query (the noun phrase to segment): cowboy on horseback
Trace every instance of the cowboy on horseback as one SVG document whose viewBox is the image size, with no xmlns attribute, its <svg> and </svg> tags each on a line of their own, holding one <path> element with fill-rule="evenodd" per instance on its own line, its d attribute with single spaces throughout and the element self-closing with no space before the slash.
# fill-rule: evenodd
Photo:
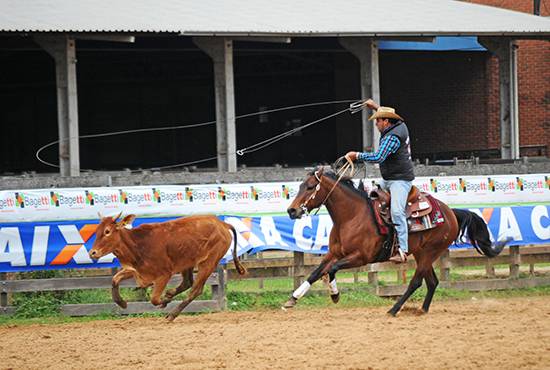
<svg viewBox="0 0 550 370">
<path fill-rule="evenodd" d="M 425 282 L 428 289 L 421 310 L 428 312 L 435 291 L 439 283 L 432 264 L 443 254 L 454 241 L 466 236 L 478 252 L 492 258 L 500 254 L 508 240 L 492 243 L 486 222 L 478 214 L 467 210 L 452 209 L 442 202 L 428 195 L 422 195 L 411 183 L 414 178 L 412 163 L 410 157 L 408 130 L 402 119 L 392 108 L 379 106 L 371 99 L 364 103 L 377 111 L 370 119 L 376 119 L 377 128 L 382 132 L 379 150 L 374 153 L 347 152 L 348 162 L 337 172 L 318 167 L 313 171 L 309 172 L 287 210 L 290 219 L 299 219 L 313 210 L 325 206 L 333 223 L 328 242 L 328 250 L 321 262 L 292 294 L 282 308 L 287 309 L 294 307 L 316 281 L 327 275 L 330 295 L 333 302 L 338 303 L 340 295 L 336 281 L 336 273 L 341 270 L 354 268 L 387 260 L 391 252 L 386 242 L 388 233 L 380 228 L 381 222 L 390 223 L 389 217 L 385 220 L 380 220 L 382 208 L 387 211 L 388 193 L 374 190 L 369 194 L 361 187 L 357 189 L 350 178 L 343 179 L 344 172 L 349 168 L 353 174 L 352 160 L 363 160 L 379 163 L 383 179 L 382 185 L 391 192 L 391 212 L 392 222 L 398 225 L 400 249 L 391 260 L 404 263 L 409 247 L 416 263 L 416 270 L 404 294 L 388 312 L 395 317 L 408 298 Z M 417 224 L 411 223 L 410 241 L 404 211 L 411 201 L 408 211 Z M 430 225 L 432 219 L 437 222 L 429 227 L 422 223 L 420 216 Z M 397 209 L 404 213 L 397 214 Z"/>
<path fill-rule="evenodd" d="M 378 150 L 374 152 L 358 152 L 350 151 L 344 156 L 351 161 L 362 161 L 379 164 L 382 179 L 380 186 L 391 194 L 391 218 L 395 226 L 398 235 L 399 247 L 389 260 L 398 263 L 406 262 L 408 251 L 408 228 L 406 214 L 407 197 L 411 189 L 414 178 L 414 169 L 411 157 L 409 131 L 402 117 L 395 113 L 395 108 L 380 106 L 370 98 L 364 104 L 375 112 L 368 120 L 375 120 L 376 127 L 381 133 Z"/>
</svg>

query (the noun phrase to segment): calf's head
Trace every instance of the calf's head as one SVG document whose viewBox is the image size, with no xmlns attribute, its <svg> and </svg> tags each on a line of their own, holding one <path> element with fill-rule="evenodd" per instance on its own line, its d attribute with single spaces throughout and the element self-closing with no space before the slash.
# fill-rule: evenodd
<svg viewBox="0 0 550 370">
<path fill-rule="evenodd" d="M 98 259 L 114 251 L 116 256 L 116 249 L 124 243 L 122 239 L 122 229 L 126 226 L 132 223 L 135 218 L 135 215 L 128 215 L 118 221 L 116 220 L 122 215 L 122 211 L 117 217 L 102 217 L 101 221 L 96 230 L 96 238 L 91 250 L 89 252 L 89 256 L 93 259 Z"/>
</svg>

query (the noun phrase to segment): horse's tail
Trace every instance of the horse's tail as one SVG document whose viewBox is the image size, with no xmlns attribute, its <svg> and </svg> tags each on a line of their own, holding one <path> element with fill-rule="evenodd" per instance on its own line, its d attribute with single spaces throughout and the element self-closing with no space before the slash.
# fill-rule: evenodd
<svg viewBox="0 0 550 370">
<path fill-rule="evenodd" d="M 247 270 L 246 269 L 241 263 L 238 258 L 237 253 L 237 235 L 236 230 L 232 225 L 228 224 L 227 225 L 227 226 L 231 231 L 233 235 L 234 246 L 232 254 L 233 254 L 233 261 L 235 265 L 236 269 L 240 275 L 242 275 L 246 274 Z"/>
<path fill-rule="evenodd" d="M 459 224 L 459 231 L 457 240 L 460 240 L 465 234 L 470 241 L 470 242 L 479 253 L 490 257 L 494 257 L 500 254 L 504 247 L 508 243 L 509 239 L 502 242 L 497 242 L 493 244 L 490 239 L 488 227 L 482 218 L 475 213 L 467 210 L 457 209 L 452 209 L 452 210 L 456 217 Z"/>
</svg>

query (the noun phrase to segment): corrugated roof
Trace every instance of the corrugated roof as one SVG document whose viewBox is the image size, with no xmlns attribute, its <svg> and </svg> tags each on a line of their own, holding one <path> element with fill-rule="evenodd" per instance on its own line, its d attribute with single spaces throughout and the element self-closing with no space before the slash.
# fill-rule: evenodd
<svg viewBox="0 0 550 370">
<path fill-rule="evenodd" d="M 240 35 L 337 36 L 368 35 L 509 35 L 524 36 L 531 35 L 550 36 L 550 19 L 492 7 L 451 0 L 259 0 L 242 1 L 236 0 L 22 0 L 0 0 L 0 32 L 76 32 L 179 33 L 193 35 Z"/>
</svg>

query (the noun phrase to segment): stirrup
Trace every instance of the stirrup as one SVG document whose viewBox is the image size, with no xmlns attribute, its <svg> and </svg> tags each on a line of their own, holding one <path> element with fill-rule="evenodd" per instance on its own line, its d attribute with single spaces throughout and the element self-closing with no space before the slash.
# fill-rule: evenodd
<svg viewBox="0 0 550 370">
<path fill-rule="evenodd" d="M 404 252 L 399 248 L 397 248 L 397 253 L 393 256 L 389 258 L 389 261 L 391 261 L 397 264 L 404 263 L 408 262 L 407 261 L 407 254 Z"/>
</svg>

